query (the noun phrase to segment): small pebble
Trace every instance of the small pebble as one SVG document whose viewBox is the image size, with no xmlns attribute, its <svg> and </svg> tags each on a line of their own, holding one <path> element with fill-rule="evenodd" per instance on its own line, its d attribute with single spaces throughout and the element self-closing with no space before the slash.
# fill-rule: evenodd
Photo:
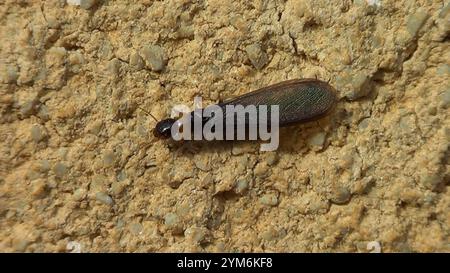
<svg viewBox="0 0 450 273">
<path fill-rule="evenodd" d="M 420 178 L 420 183 L 421 181 L 422 185 L 431 190 L 435 190 L 440 184 L 442 181 L 443 180 L 441 176 L 437 174 L 433 174 L 425 173 L 427 174 L 423 174 Z"/>
<path fill-rule="evenodd" d="M 361 72 L 358 72 L 353 76 L 352 80 L 352 84 L 353 90 L 348 95 L 347 93 L 347 98 L 351 99 L 352 100 L 358 99 L 367 96 L 370 92 L 371 90 L 370 79 L 367 75 Z"/>
<path fill-rule="evenodd" d="M 262 47 L 258 44 L 253 44 L 246 47 L 245 50 L 249 59 L 254 67 L 259 70 L 263 68 L 268 62 L 268 58 L 267 54 L 263 51 Z"/>
<path fill-rule="evenodd" d="M 196 244 L 204 243 L 205 241 L 205 239 L 208 233 L 208 230 L 204 228 L 193 227 L 189 227 L 191 228 L 186 229 L 184 233 L 185 237 L 189 240 Z"/>
<path fill-rule="evenodd" d="M 109 40 L 105 40 L 101 42 L 100 43 L 97 53 L 99 58 L 103 60 L 111 60 L 115 56 L 114 52 L 114 48 L 110 41 Z"/>
<path fill-rule="evenodd" d="M 342 74 L 337 76 L 336 81 L 336 86 L 343 91 L 344 96 L 350 100 L 355 100 L 363 97 L 368 95 L 372 91 L 372 86 L 370 78 L 366 73 L 349 70 L 345 70 Z"/>
<path fill-rule="evenodd" d="M 262 238 L 267 241 L 271 241 L 277 238 L 278 236 L 278 232 L 273 228 L 269 228 L 268 230 L 264 231 L 261 235 Z"/>
<path fill-rule="evenodd" d="M 31 193 L 34 198 L 39 199 L 45 197 L 47 193 L 47 186 L 44 179 L 39 179 L 32 182 L 32 189 Z"/>
<path fill-rule="evenodd" d="M 103 127 L 103 121 L 101 120 L 97 120 L 91 123 L 87 126 L 87 132 L 91 134 L 97 135 L 98 136 L 100 134 L 101 130 Z"/>
<path fill-rule="evenodd" d="M 59 162 L 55 164 L 53 168 L 53 171 L 56 177 L 61 178 L 65 176 L 68 171 L 68 169 L 66 165 L 60 162 Z"/>
<path fill-rule="evenodd" d="M 44 138 L 44 133 L 40 127 L 39 125 L 33 125 L 31 129 L 31 136 L 34 142 L 38 143 L 39 142 Z"/>
<path fill-rule="evenodd" d="M 203 159 L 199 158 L 200 159 L 195 160 L 194 163 L 197 168 L 201 170 L 206 172 L 210 170 L 211 168 L 208 160 L 207 159 Z"/>
<path fill-rule="evenodd" d="M 56 16 L 48 15 L 50 16 L 46 16 L 46 19 L 49 29 L 53 29 L 54 30 L 58 29 L 61 25 L 61 24 L 57 17 Z"/>
<path fill-rule="evenodd" d="M 76 189 L 72 195 L 73 200 L 78 201 L 80 201 L 86 197 L 87 193 L 87 191 L 86 190 L 82 188 L 77 188 L 79 189 Z"/>
<path fill-rule="evenodd" d="M 67 54 L 67 50 L 63 47 L 53 47 L 48 50 L 48 53 L 52 59 L 53 60 L 60 63 L 64 62 L 65 59 Z"/>
<path fill-rule="evenodd" d="M 115 161 L 115 155 L 113 151 L 107 150 L 103 155 L 103 162 L 106 167 L 109 167 L 114 165 Z"/>
<path fill-rule="evenodd" d="M 271 206 L 276 206 L 278 203 L 278 199 L 277 195 L 273 194 L 265 194 L 260 198 L 260 202 L 264 205 Z"/>
<path fill-rule="evenodd" d="M 203 179 L 199 180 L 201 181 L 200 186 L 205 189 L 209 188 L 212 184 L 214 182 L 214 178 L 212 174 L 211 173 L 207 173 L 203 178 Z"/>
<path fill-rule="evenodd" d="M 249 185 L 248 181 L 244 179 L 240 179 L 242 180 L 238 180 L 235 187 L 235 192 L 239 194 L 241 194 L 247 190 Z"/>
<path fill-rule="evenodd" d="M 442 64 L 437 67 L 437 74 L 440 75 L 446 76 L 450 74 L 450 65 L 446 64 Z"/>
<path fill-rule="evenodd" d="M 441 10 L 439 14 L 440 19 L 441 18 L 445 18 L 445 17 L 450 11 L 450 2 L 446 4 Z"/>
<path fill-rule="evenodd" d="M 117 175 L 118 182 L 119 181 L 125 181 L 123 180 L 127 179 L 127 175 L 125 170 L 121 170 Z"/>
<path fill-rule="evenodd" d="M 440 94 L 440 103 L 441 107 L 445 109 L 449 108 L 450 104 L 450 89 L 449 89 Z"/>
<path fill-rule="evenodd" d="M 340 157 L 339 155 L 337 162 L 336 160 L 336 165 L 339 169 L 348 170 L 351 168 L 355 161 L 356 154 L 356 150 L 353 146 L 349 145 L 345 146 L 344 146 L 340 153 Z"/>
<path fill-rule="evenodd" d="M 157 45 L 149 45 L 151 46 L 146 46 L 142 49 L 141 53 L 148 67 L 152 69 L 154 71 L 159 72 L 163 70 L 165 68 L 167 60 L 166 59 L 163 48 Z"/>
<path fill-rule="evenodd" d="M 39 173 L 33 170 L 33 169 L 29 169 L 31 170 L 28 170 L 27 174 L 27 178 L 28 178 L 32 181 L 36 179 L 40 178 L 40 177 Z"/>
<path fill-rule="evenodd" d="M 395 43 L 401 47 L 405 48 L 409 47 L 412 43 L 414 39 L 414 37 L 405 29 L 400 29 L 397 33 L 395 39 Z M 386 66 L 388 67 L 392 67 L 392 66 L 394 59 L 391 59 L 391 66 Z"/>
<path fill-rule="evenodd" d="M 437 108 L 434 106 L 430 106 L 428 109 L 428 114 L 433 115 L 431 116 L 435 116 L 437 113 Z"/>
<path fill-rule="evenodd" d="M 112 76 L 118 76 L 118 75 L 120 71 L 120 65 L 121 65 L 120 61 L 116 58 L 115 58 L 110 61 L 109 62 L 107 66 L 107 70 L 109 71 Z"/>
<path fill-rule="evenodd" d="M 45 104 L 41 104 L 40 106 L 39 104 L 39 110 L 37 114 L 38 117 L 45 121 L 47 121 L 51 118 L 50 117 L 49 113 L 48 108 Z"/>
<path fill-rule="evenodd" d="M 80 6 L 80 7 L 86 10 L 90 9 L 95 6 L 95 4 L 100 0 L 79 0 Z"/>
<path fill-rule="evenodd" d="M 358 125 L 358 129 L 362 131 L 362 130 L 366 129 L 369 125 L 370 121 L 370 118 L 364 118 L 364 119 L 360 121 Z"/>
<path fill-rule="evenodd" d="M 31 99 L 33 100 L 28 101 L 21 105 L 19 112 L 20 110 L 20 112 L 23 117 L 27 117 L 32 114 L 36 112 L 39 109 L 40 103 L 37 99 Z"/>
<path fill-rule="evenodd" d="M 165 215 L 164 222 L 166 227 L 171 230 L 175 234 L 179 234 L 183 232 L 183 230 L 181 222 L 177 214 L 173 213 L 169 213 Z"/>
<path fill-rule="evenodd" d="M 111 193 L 114 195 L 120 195 L 126 187 L 128 185 L 124 182 L 116 182 L 118 181 L 111 183 Z"/>
<path fill-rule="evenodd" d="M 309 146 L 313 147 L 322 148 L 325 142 L 326 137 L 326 133 L 321 131 L 314 134 L 310 137 L 308 138 L 307 142 Z"/>
<path fill-rule="evenodd" d="M 167 182 L 168 185 L 173 188 L 178 188 L 186 179 L 191 178 L 194 176 L 194 168 L 178 169 L 175 168 L 170 171 L 169 176 Z"/>
<path fill-rule="evenodd" d="M 37 165 L 37 171 L 39 171 L 41 173 L 47 173 L 50 169 L 50 162 L 47 160 L 40 160 Z"/>
<path fill-rule="evenodd" d="M 245 19 L 238 15 L 234 15 L 229 18 L 229 23 L 234 27 L 239 30 L 244 32 L 245 31 L 247 30 L 247 26 L 248 27 Z"/>
<path fill-rule="evenodd" d="M 398 123 L 398 129 L 397 133 L 410 134 L 415 133 L 417 128 L 416 126 L 415 119 L 414 115 L 409 114 L 402 117 L 400 119 Z"/>
<path fill-rule="evenodd" d="M 177 38 L 182 39 L 191 39 L 194 37 L 195 31 L 193 26 L 191 25 L 187 25 L 183 26 L 180 26 L 175 35 Z"/>
<path fill-rule="evenodd" d="M 68 59 L 70 66 L 70 68 L 73 73 L 77 73 L 80 72 L 82 64 L 84 63 L 84 58 L 82 54 L 80 52 L 76 51 L 71 53 L 70 54 Z"/>
<path fill-rule="evenodd" d="M 330 200 L 332 203 L 340 205 L 345 204 L 349 201 L 351 197 L 351 193 L 349 189 L 345 187 L 339 187 L 333 191 L 333 195 Z"/>
<path fill-rule="evenodd" d="M 136 71 L 142 70 L 144 67 L 145 66 L 144 61 L 140 55 L 136 52 L 135 52 L 130 55 L 130 66 Z"/>
<path fill-rule="evenodd" d="M 138 223 L 132 223 L 130 226 L 130 232 L 135 235 L 139 235 L 142 234 L 143 228 L 142 224 Z"/>
<path fill-rule="evenodd" d="M 95 196 L 97 201 L 98 201 L 106 205 L 110 205 L 110 206 L 114 204 L 114 202 L 112 198 L 107 194 L 104 192 L 97 192 Z"/>
<path fill-rule="evenodd" d="M 257 164 L 254 169 L 254 174 L 256 177 L 260 177 L 262 178 L 266 177 L 270 174 L 270 170 L 268 165 L 264 162 L 261 162 Z"/>
<path fill-rule="evenodd" d="M 18 252 L 24 252 L 28 246 L 31 242 L 25 239 L 14 239 L 12 245 L 14 249 Z"/>
<path fill-rule="evenodd" d="M 268 153 L 267 158 L 266 156 L 266 161 L 269 166 L 273 166 L 274 165 L 278 162 L 278 158 L 279 158 L 277 153 L 273 152 L 272 153 Z"/>
<path fill-rule="evenodd" d="M 92 177 L 92 180 L 90 184 L 90 190 L 95 192 L 96 191 L 105 191 L 107 190 L 108 178 L 103 175 L 102 175 L 97 174 Z"/>
<path fill-rule="evenodd" d="M 117 222 L 116 227 L 119 229 L 123 229 L 125 227 L 126 223 L 123 219 L 118 219 Z"/>
<path fill-rule="evenodd" d="M 409 16 L 407 20 L 407 29 L 409 33 L 412 37 L 416 37 L 419 31 L 424 24 L 427 19 L 429 15 L 425 12 L 421 10 L 420 10 L 415 13 Z"/>
<path fill-rule="evenodd" d="M 13 84 L 11 83 L 16 83 L 17 80 L 19 76 L 18 72 L 18 68 L 14 65 L 7 65 L 2 73 L 1 77 L 3 82 L 6 83 Z"/>
<path fill-rule="evenodd" d="M 185 216 L 189 214 L 191 210 L 191 206 L 188 204 L 180 204 L 182 205 L 177 206 L 176 211 L 177 215 Z"/>
</svg>

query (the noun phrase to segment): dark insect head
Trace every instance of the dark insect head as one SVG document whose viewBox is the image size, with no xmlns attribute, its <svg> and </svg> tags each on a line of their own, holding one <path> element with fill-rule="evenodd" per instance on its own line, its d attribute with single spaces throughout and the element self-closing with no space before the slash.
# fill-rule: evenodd
<svg viewBox="0 0 450 273">
<path fill-rule="evenodd" d="M 171 128 L 173 124 L 174 124 L 176 120 L 171 118 L 169 118 L 158 122 L 153 130 L 153 133 L 155 137 L 163 139 L 166 139 L 171 137 Z"/>
<path fill-rule="evenodd" d="M 155 127 L 152 131 L 154 136 L 161 139 L 166 139 L 171 137 L 171 128 L 173 124 L 174 124 L 176 120 L 171 118 L 163 120 L 158 122 L 158 121 L 152 114 L 148 112 L 144 109 L 140 107 L 138 108 L 140 109 L 149 116 L 151 116 L 157 123 Z"/>
</svg>

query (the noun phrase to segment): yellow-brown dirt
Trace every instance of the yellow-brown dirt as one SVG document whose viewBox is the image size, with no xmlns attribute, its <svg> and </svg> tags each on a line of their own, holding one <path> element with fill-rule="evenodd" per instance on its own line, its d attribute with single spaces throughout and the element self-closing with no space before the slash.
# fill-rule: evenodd
<svg viewBox="0 0 450 273">
<path fill-rule="evenodd" d="M 53 252 L 79 251 L 170 252 L 178 251 L 223 252 L 369 252 L 368 243 L 376 241 L 384 252 L 449 252 L 450 215 L 449 173 L 450 107 L 450 7 L 448 1 L 405 0 L 353 1 L 303 0 L 256 0 L 83 1 L 83 6 L 69 5 L 63 0 L 5 0 L 0 6 L 0 252 Z M 180 103 L 192 105 L 193 96 L 202 96 L 205 104 L 216 103 L 283 80 L 315 77 L 328 81 L 338 92 L 339 102 L 333 114 L 322 120 L 281 130 L 281 146 L 276 152 L 260 152 L 258 142 L 195 143 L 181 144 L 156 139 L 151 132 L 155 122 L 139 106 L 160 119 L 168 117 L 172 106 Z"/>
</svg>

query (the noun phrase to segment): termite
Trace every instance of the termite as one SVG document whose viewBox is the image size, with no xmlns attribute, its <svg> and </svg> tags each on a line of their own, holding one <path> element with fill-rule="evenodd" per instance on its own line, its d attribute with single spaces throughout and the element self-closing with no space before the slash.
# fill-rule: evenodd
<svg viewBox="0 0 450 273">
<path fill-rule="evenodd" d="M 217 105 L 222 108 L 226 116 L 226 105 L 240 105 L 244 106 L 253 105 L 257 106 L 262 105 L 279 105 L 279 126 L 284 127 L 316 120 L 325 116 L 331 112 L 337 101 L 337 97 L 335 89 L 328 83 L 317 79 L 296 79 L 282 82 L 259 89 L 218 104 Z M 158 122 L 153 130 L 154 136 L 161 139 L 171 138 L 171 129 L 177 119 L 169 118 Z M 193 115 L 194 111 L 189 114 Z"/>
</svg>

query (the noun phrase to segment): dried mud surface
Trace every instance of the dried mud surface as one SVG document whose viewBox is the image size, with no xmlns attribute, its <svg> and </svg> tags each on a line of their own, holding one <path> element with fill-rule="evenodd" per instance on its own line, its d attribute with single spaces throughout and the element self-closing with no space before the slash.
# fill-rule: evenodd
<svg viewBox="0 0 450 273">
<path fill-rule="evenodd" d="M 450 86 L 450 50 L 449 46 L 450 8 L 448 1 L 404 0 L 341 0 L 331 4 L 327 0 L 247 1 L 204 0 L 134 1 L 83 1 L 81 6 L 68 5 L 63 1 L 5 0 L 0 6 L 0 251 L 51 252 L 81 251 L 168 252 L 180 251 L 221 252 L 369 252 L 368 243 L 379 245 L 383 252 L 449 252 L 450 198 L 449 192 Z M 340 100 L 335 112 L 323 120 L 293 127 L 282 131 L 280 148 L 275 152 L 259 152 L 259 143 L 197 143 L 181 145 L 155 139 L 150 132 L 156 123 L 137 107 L 142 107 L 160 119 L 167 117 L 173 105 L 182 103 L 192 105 L 193 96 L 202 96 L 205 103 L 215 103 L 279 81 L 310 77 L 329 80 L 338 92 Z"/>
</svg>

